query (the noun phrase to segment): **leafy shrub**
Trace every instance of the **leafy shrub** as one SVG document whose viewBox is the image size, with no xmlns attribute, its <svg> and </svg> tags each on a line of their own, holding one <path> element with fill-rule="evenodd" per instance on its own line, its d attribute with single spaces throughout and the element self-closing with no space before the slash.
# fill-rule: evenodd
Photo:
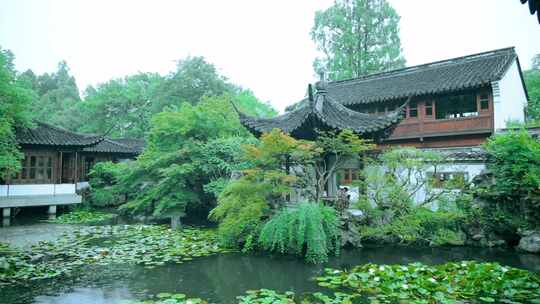
<svg viewBox="0 0 540 304">
<path fill-rule="evenodd" d="M 258 231 L 263 220 L 270 208 L 267 202 L 267 197 L 271 188 L 266 184 L 250 182 L 248 178 L 242 177 L 240 180 L 230 183 L 223 191 L 218 199 L 218 206 L 212 210 L 209 217 L 213 220 L 220 221 L 218 232 L 222 245 L 229 247 L 234 247 L 246 243 L 246 245 L 251 246 L 253 238 L 258 235 Z"/>
<path fill-rule="evenodd" d="M 437 172 L 443 161 L 443 157 L 438 153 L 431 151 L 426 151 L 414 148 L 396 148 L 390 149 L 379 155 L 375 161 L 369 161 L 362 172 L 364 177 L 364 181 L 360 183 L 362 188 L 366 189 L 365 193 L 360 197 L 360 201 L 364 201 L 379 209 L 391 209 L 398 216 L 408 213 L 415 205 L 422 206 L 438 205 L 448 200 L 450 192 L 448 182 L 436 189 L 432 185 L 431 175 L 426 172 Z M 422 200 L 415 202 L 417 194 L 423 192 Z"/>
<path fill-rule="evenodd" d="M 329 253 L 338 254 L 340 245 L 339 220 L 336 211 L 332 208 L 320 204 L 306 203 L 302 203 L 295 207 L 291 207 L 283 209 L 264 225 L 260 233 L 259 241 L 263 248 L 268 250 L 299 255 L 305 255 L 306 261 L 314 263 L 319 263 L 327 261 Z"/>
<path fill-rule="evenodd" d="M 244 169 L 245 164 L 240 158 L 243 145 L 255 141 L 241 126 L 227 96 L 221 97 L 204 98 L 198 105 L 181 104 L 179 111 L 165 111 L 154 116 L 147 146 L 144 152 L 132 165 L 129 171 L 120 181 L 121 186 L 129 195 L 128 202 L 120 207 L 126 213 L 151 215 L 161 217 L 182 216 L 193 210 L 206 212 L 215 205 L 217 197 L 227 184 L 232 172 Z"/>
<path fill-rule="evenodd" d="M 501 229 L 505 225 L 510 225 L 516 227 L 526 224 L 533 227 L 540 225 L 540 141 L 529 134 L 524 130 L 494 136 L 484 145 L 491 159 L 488 167 L 493 175 L 494 182 L 485 185 L 478 190 L 476 194 L 488 202 L 485 216 L 499 222 L 503 225 L 497 225 Z"/>
<path fill-rule="evenodd" d="M 362 237 L 369 240 L 387 242 L 416 243 L 434 245 L 463 245 L 462 233 L 460 228 L 463 221 L 463 215 L 457 212 L 447 211 L 432 211 L 426 208 L 419 207 L 405 215 L 395 219 L 389 223 L 380 225 L 361 226 L 360 231 Z"/>
<path fill-rule="evenodd" d="M 89 204 L 94 207 L 103 207 L 118 206 L 125 202 L 125 196 L 119 193 L 117 186 L 119 180 L 126 170 L 128 165 L 125 163 L 100 162 L 94 165 L 89 175 L 89 183 L 91 187 L 90 193 L 86 197 Z"/>
<path fill-rule="evenodd" d="M 257 239 L 261 224 L 272 207 L 278 208 L 283 204 L 285 195 L 290 194 L 292 190 L 292 185 L 296 182 L 296 178 L 288 173 L 285 168 L 286 159 L 296 159 L 293 155 L 298 143 L 295 139 L 276 129 L 270 133 L 264 134 L 258 144 L 247 144 L 243 146 L 244 156 L 245 161 L 251 165 L 248 169 L 243 171 L 243 176 L 227 185 L 218 199 L 218 204 L 210 213 L 209 218 L 220 222 L 219 227 L 220 239 L 223 245 L 231 247 L 243 246 L 246 251 L 254 247 L 253 241 Z"/>
</svg>

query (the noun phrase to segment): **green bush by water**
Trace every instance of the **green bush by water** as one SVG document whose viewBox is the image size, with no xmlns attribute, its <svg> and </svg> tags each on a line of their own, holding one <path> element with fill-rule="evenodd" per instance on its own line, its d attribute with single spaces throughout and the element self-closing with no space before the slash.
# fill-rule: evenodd
<svg viewBox="0 0 540 304">
<path fill-rule="evenodd" d="M 460 227 L 464 217 L 462 214 L 450 211 L 432 211 L 426 208 L 419 208 L 414 209 L 407 214 L 397 218 L 388 223 L 380 225 L 373 224 L 360 227 L 360 233 L 363 238 L 378 242 L 387 243 L 425 244 L 437 246 L 444 245 L 463 245 L 464 239 Z M 372 212 L 371 217 L 382 216 L 381 214 L 374 215 Z"/>
<path fill-rule="evenodd" d="M 304 255 L 308 262 L 317 263 L 321 263 L 327 261 L 329 254 L 335 254 L 339 253 L 340 244 L 339 223 L 339 219 L 337 213 L 333 208 L 313 203 L 302 203 L 295 207 L 282 209 L 279 213 L 275 215 L 263 226 L 259 239 L 260 244 L 264 249 L 281 253 L 285 253 L 299 255 Z"/>
</svg>

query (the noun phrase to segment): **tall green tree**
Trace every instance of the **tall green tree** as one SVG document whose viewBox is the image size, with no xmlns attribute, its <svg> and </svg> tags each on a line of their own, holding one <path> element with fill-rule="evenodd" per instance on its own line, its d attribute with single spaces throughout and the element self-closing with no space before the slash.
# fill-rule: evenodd
<svg viewBox="0 0 540 304">
<path fill-rule="evenodd" d="M 85 97 L 83 102 L 77 104 L 72 116 L 77 118 L 70 127 L 81 132 L 102 134 L 112 128 L 110 135 L 113 136 L 142 138 L 146 132 L 150 131 L 150 121 L 153 114 L 157 114 L 153 110 L 153 104 L 156 100 L 157 90 L 164 80 L 164 78 L 158 74 L 152 73 L 141 73 L 118 79 L 114 79 L 94 87 L 88 87 L 85 91 Z M 163 109 L 155 109 L 160 111 Z"/>
<path fill-rule="evenodd" d="M 50 74 L 46 73 L 42 75 L 37 76 L 30 70 L 25 72 L 20 76 L 30 83 L 34 91 L 38 95 L 34 102 L 33 106 L 35 113 L 35 118 L 41 121 L 64 127 L 71 127 L 74 121 L 73 112 L 74 107 L 81 101 L 78 88 L 75 79 L 70 73 L 70 69 L 65 61 L 61 61 L 58 65 L 57 71 Z"/>
<path fill-rule="evenodd" d="M 528 118 L 532 120 L 540 120 L 540 54 L 537 54 L 532 61 L 532 68 L 524 72 L 524 76 L 525 84 L 527 88 L 529 99 L 527 110 Z"/>
<path fill-rule="evenodd" d="M 22 157 L 15 139 L 15 127 L 27 127 L 31 126 L 31 115 L 30 108 L 31 102 L 34 96 L 33 91 L 29 88 L 29 84 L 18 78 L 13 62 L 14 58 L 13 54 L 9 51 L 0 48 L 0 179 L 3 179 L 12 174 L 20 170 L 20 160 Z"/>
<path fill-rule="evenodd" d="M 142 73 L 108 81 L 95 87 L 88 87 L 85 92 L 84 101 L 76 104 L 70 111 L 72 119 L 65 126 L 71 129 L 91 133 L 102 133 L 112 129 L 110 136 L 142 138 L 151 131 L 151 117 L 165 110 L 174 111 L 182 108 L 183 103 L 195 105 L 201 102 L 205 97 L 214 96 L 226 96 L 248 114 L 261 117 L 268 117 L 278 114 L 271 106 L 258 100 L 251 91 L 240 88 L 228 82 L 225 77 L 220 75 L 212 64 L 208 63 L 201 57 L 189 57 L 179 63 L 176 71 L 166 76 L 162 76 L 156 73 Z"/>
<path fill-rule="evenodd" d="M 399 23 L 400 17 L 386 0 L 336 0 L 333 6 L 325 10 L 316 12 L 314 25 L 311 32 L 311 37 L 324 56 L 314 61 L 314 68 L 317 73 L 326 72 L 330 80 L 338 80 L 356 77 L 372 73 L 398 68 L 405 67 L 405 60 L 402 54 L 399 32 Z"/>
<path fill-rule="evenodd" d="M 148 214 L 165 217 L 182 215 L 194 209 L 203 210 L 213 206 L 216 196 L 226 184 L 232 171 L 240 169 L 243 162 L 240 158 L 241 145 L 254 140 L 241 126 L 237 116 L 232 107 L 230 97 L 225 96 L 219 97 L 206 97 L 197 105 L 182 103 L 178 110 L 162 112 L 154 116 L 147 146 L 143 154 L 129 166 L 119 179 L 117 190 L 127 194 L 129 201 L 121 207 L 121 210 L 137 214 Z"/>
<path fill-rule="evenodd" d="M 233 86 L 227 82 L 227 78 L 219 74 L 217 70 L 213 64 L 207 62 L 204 57 L 188 57 L 178 61 L 176 70 L 167 77 L 160 87 L 158 101 L 153 105 L 159 109 L 158 112 L 166 106 L 174 105 L 178 106 L 181 102 L 187 102 L 194 105 L 198 103 L 203 96 L 216 96 L 233 91 Z"/>
</svg>

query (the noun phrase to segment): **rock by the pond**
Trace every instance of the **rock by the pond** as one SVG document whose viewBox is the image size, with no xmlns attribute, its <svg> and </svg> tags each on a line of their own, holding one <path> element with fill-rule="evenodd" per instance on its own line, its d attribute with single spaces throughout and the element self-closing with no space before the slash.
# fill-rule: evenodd
<svg viewBox="0 0 540 304">
<path fill-rule="evenodd" d="M 522 233 L 521 232 L 522 237 L 519 242 L 518 248 L 519 250 L 531 253 L 540 253 L 540 231 L 526 231 Z"/>
<path fill-rule="evenodd" d="M 485 231 L 480 227 L 464 227 L 463 231 L 465 235 L 465 244 L 470 246 L 485 247 L 494 247 L 507 246 L 507 243 L 503 237 L 495 233 Z"/>
<path fill-rule="evenodd" d="M 341 245 L 343 246 L 362 247 L 361 242 L 361 236 L 359 232 L 359 225 L 361 225 L 365 219 L 364 213 L 358 209 L 347 209 L 341 217 L 341 223 L 342 221 L 341 230 Z"/>
</svg>

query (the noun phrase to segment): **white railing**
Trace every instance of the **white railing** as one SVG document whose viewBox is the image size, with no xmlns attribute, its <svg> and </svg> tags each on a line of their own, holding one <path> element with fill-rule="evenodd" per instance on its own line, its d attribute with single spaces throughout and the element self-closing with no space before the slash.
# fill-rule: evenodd
<svg viewBox="0 0 540 304">
<path fill-rule="evenodd" d="M 43 195 L 53 195 L 76 194 L 76 184 L 29 184 L 27 185 L 0 185 L 0 197 L 22 196 Z"/>
</svg>

